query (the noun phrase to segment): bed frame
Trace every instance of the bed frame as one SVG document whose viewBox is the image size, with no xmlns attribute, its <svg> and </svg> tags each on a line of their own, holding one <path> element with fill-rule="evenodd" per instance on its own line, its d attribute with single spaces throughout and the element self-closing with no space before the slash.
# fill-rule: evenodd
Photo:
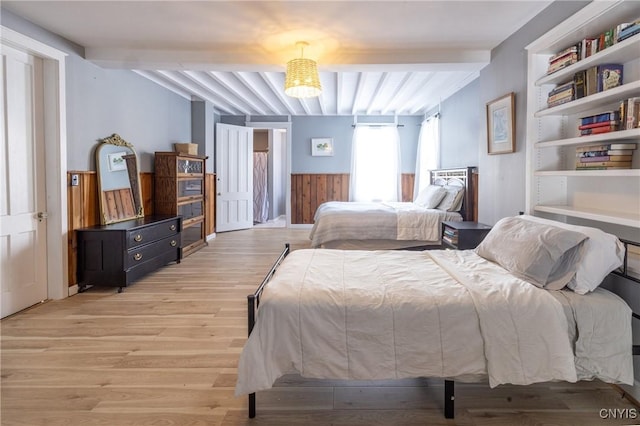
<svg viewBox="0 0 640 426">
<path fill-rule="evenodd" d="M 430 184 L 443 186 L 446 185 L 461 186 L 465 188 L 462 207 L 460 213 L 464 221 L 474 221 L 477 219 L 476 210 L 477 192 L 476 183 L 473 175 L 478 172 L 476 167 L 467 167 L 463 168 L 458 168 L 434 170 L 430 171 Z"/>
<path fill-rule="evenodd" d="M 262 293 L 266 285 L 270 280 L 278 267 L 290 252 L 290 245 L 286 242 L 285 247 L 259 286 L 254 293 L 247 296 L 248 308 L 248 335 L 250 335 L 254 327 Z M 620 239 L 625 248 L 624 260 L 623 265 L 620 269 L 613 271 L 611 275 L 615 275 L 636 284 L 640 284 L 640 279 L 628 274 L 628 246 L 634 246 L 640 248 L 640 244 L 632 241 Z M 454 402 L 455 398 L 454 391 L 454 381 L 445 379 L 444 382 L 444 417 L 450 419 L 454 419 Z M 256 400 L 255 393 L 248 394 L 248 417 L 253 419 L 256 415 Z M 633 355 L 640 355 L 640 345 L 633 345 Z M 632 317 L 640 321 L 640 313 L 632 312 Z M 615 292 L 611 285 L 606 285 L 605 287 Z"/>
</svg>

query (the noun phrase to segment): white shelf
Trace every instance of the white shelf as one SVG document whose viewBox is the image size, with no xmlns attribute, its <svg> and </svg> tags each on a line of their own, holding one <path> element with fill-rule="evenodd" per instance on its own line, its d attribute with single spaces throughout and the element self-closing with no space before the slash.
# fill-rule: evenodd
<svg viewBox="0 0 640 426">
<path fill-rule="evenodd" d="M 572 177 L 640 177 L 640 169 L 623 169 L 619 170 L 564 170 L 542 171 L 533 172 L 535 176 L 549 176 Z"/>
<path fill-rule="evenodd" d="M 617 224 L 636 228 L 640 228 L 640 213 L 634 215 L 597 209 L 576 208 L 571 206 L 548 206 L 538 205 L 534 207 L 535 211 L 562 215 L 597 221 Z"/>
<path fill-rule="evenodd" d="M 547 75 L 548 59 L 556 53 L 589 37 L 593 37 L 623 22 L 628 22 L 640 16 L 640 1 L 593 1 L 527 46 L 528 67 L 527 88 L 527 161 L 526 211 L 555 214 L 571 218 L 618 225 L 633 228 L 635 233 L 640 227 L 640 208 L 635 211 L 640 202 L 640 169 L 635 161 L 633 169 L 605 170 L 576 170 L 569 162 L 572 158 L 571 147 L 615 143 L 635 143 L 640 153 L 640 128 L 578 137 L 578 117 L 618 109 L 621 102 L 629 98 L 640 96 L 640 33 L 555 73 Z M 607 63 L 619 63 L 625 66 L 625 84 L 548 109 L 546 92 L 551 86 L 573 80 L 574 73 Z"/>
<path fill-rule="evenodd" d="M 548 84 L 557 84 L 567 82 L 572 80 L 575 73 L 603 63 L 615 63 L 623 61 L 627 58 L 637 56 L 640 49 L 640 33 L 634 36 L 613 45 L 591 56 L 590 56 L 552 74 L 546 75 L 535 82 L 536 87 Z"/>
<path fill-rule="evenodd" d="M 553 107 L 540 110 L 533 115 L 537 118 L 548 116 L 555 116 L 572 114 L 608 105 L 614 102 L 618 102 L 627 98 L 640 95 L 640 81 L 634 81 L 611 89 L 588 96 Z"/>
<path fill-rule="evenodd" d="M 590 144 L 605 143 L 612 141 L 632 139 L 630 140 L 640 139 L 640 128 L 635 129 L 617 131 L 594 135 L 582 136 L 564 139 L 559 139 L 536 143 L 534 148 L 547 148 L 551 147 Z M 640 149 L 640 143 L 638 147 Z"/>
</svg>

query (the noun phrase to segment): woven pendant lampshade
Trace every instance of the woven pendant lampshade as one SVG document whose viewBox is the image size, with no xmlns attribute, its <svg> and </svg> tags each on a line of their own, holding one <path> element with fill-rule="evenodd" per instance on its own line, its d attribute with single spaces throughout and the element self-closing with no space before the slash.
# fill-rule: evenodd
<svg viewBox="0 0 640 426">
<path fill-rule="evenodd" d="M 292 59 L 287 63 L 287 67 L 285 81 L 285 93 L 289 96 L 299 98 L 306 98 L 319 96 L 321 92 L 321 86 L 316 62 L 310 59 L 303 58 L 303 48 L 309 44 L 305 42 L 299 42 L 295 45 L 301 49 L 301 53 L 300 58 Z"/>
</svg>

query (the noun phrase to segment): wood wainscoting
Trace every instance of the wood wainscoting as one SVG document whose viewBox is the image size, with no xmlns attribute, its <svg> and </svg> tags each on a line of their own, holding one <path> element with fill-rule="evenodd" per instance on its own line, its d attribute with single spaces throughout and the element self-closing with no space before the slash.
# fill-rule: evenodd
<svg viewBox="0 0 640 426">
<path fill-rule="evenodd" d="M 349 201 L 349 184 L 350 174 L 291 174 L 291 204 L 292 208 L 291 221 L 292 224 L 313 224 L 313 220 L 317 207 L 324 202 L 329 201 Z M 413 197 L 414 174 L 402 174 L 402 201 L 411 201 Z"/>
</svg>

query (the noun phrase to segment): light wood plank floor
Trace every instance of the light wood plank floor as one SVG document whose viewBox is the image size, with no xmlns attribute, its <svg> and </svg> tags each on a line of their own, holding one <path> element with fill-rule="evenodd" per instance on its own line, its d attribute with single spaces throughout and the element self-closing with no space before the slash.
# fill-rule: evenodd
<svg viewBox="0 0 640 426">
<path fill-rule="evenodd" d="M 179 264 L 166 267 L 129 287 L 118 295 L 115 290 L 95 288 L 62 301 L 51 301 L 1 320 L 1 422 L 2 426 L 151 425 L 330 425 L 518 425 L 608 425 L 638 423 L 630 419 L 600 419 L 599 409 L 636 409 L 609 385 L 598 382 L 573 384 L 559 383 L 524 387 L 506 386 L 491 390 L 486 384 L 456 385 L 456 419 L 447 421 L 442 416 L 443 385 L 441 381 L 422 379 L 371 383 L 304 380 L 294 375 L 280 380 L 275 388 L 258 394 L 258 418 L 248 421 L 246 411 L 246 398 L 233 397 L 238 357 L 246 338 L 246 295 L 253 291 L 287 241 L 295 249 L 309 247 L 308 230 L 255 229 L 219 234 L 207 247 L 185 259 Z"/>
</svg>

